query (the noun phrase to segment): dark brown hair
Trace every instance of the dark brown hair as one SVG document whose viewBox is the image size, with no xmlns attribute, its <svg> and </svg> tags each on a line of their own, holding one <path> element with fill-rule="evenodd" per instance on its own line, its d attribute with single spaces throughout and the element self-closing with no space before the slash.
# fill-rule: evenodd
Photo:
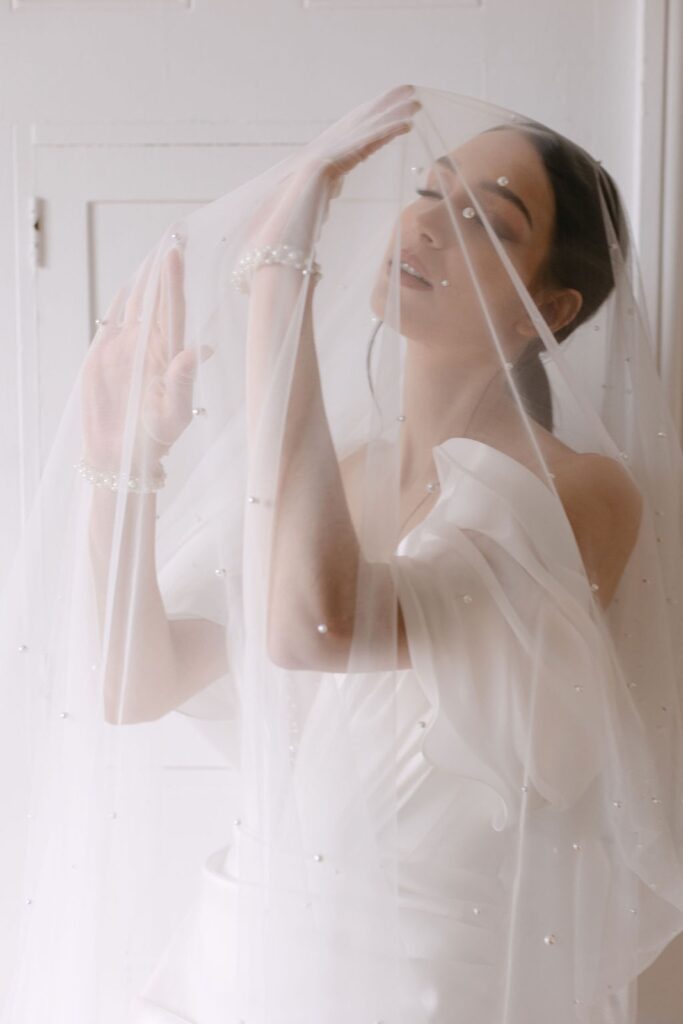
<svg viewBox="0 0 683 1024">
<path fill-rule="evenodd" d="M 577 289 L 584 299 L 581 308 L 573 320 L 553 335 L 561 343 L 577 328 L 595 314 L 614 288 L 613 245 L 618 246 L 624 261 L 628 255 L 628 231 L 622 203 L 615 183 L 609 173 L 582 148 L 563 136 L 531 121 L 514 124 L 515 130 L 522 130 L 541 158 L 553 190 L 555 202 L 554 230 L 549 252 L 542 271 L 545 279 L 560 287 Z M 540 358 L 544 347 L 540 338 L 533 338 L 515 364 L 513 373 L 527 412 L 550 432 L 553 428 L 552 398 L 548 378 Z"/>
<path fill-rule="evenodd" d="M 549 252 L 541 271 L 542 278 L 558 286 L 576 289 L 583 296 L 582 306 L 574 319 L 553 334 L 560 343 L 597 311 L 614 287 L 613 246 L 617 246 L 624 261 L 628 258 L 628 231 L 622 203 L 614 179 L 583 149 L 563 136 L 533 121 L 524 121 L 509 125 L 499 125 L 487 131 L 493 131 L 513 128 L 524 133 L 541 157 L 553 190 L 555 205 L 554 229 Z M 540 357 L 545 345 L 538 336 L 532 339 L 514 363 L 513 374 L 527 413 L 549 431 L 553 430 L 552 398 L 548 377 Z M 379 321 L 371 336 L 366 359 L 369 384 L 374 397 L 370 369 L 371 350 L 382 321 Z M 607 219 L 611 225 L 608 238 Z"/>
</svg>

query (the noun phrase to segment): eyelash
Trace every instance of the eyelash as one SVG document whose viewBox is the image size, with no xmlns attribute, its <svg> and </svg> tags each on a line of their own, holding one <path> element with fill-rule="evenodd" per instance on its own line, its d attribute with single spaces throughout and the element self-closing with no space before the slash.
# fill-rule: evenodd
<svg viewBox="0 0 683 1024">
<path fill-rule="evenodd" d="M 420 189 L 415 189 L 416 193 L 421 196 L 428 197 L 432 197 L 440 200 L 444 197 L 432 190 Z M 494 226 L 495 233 L 503 240 L 513 241 L 510 236 L 501 231 L 497 230 Z M 480 218 L 477 214 L 472 220 L 476 220 L 481 225 L 482 223 Z"/>
</svg>

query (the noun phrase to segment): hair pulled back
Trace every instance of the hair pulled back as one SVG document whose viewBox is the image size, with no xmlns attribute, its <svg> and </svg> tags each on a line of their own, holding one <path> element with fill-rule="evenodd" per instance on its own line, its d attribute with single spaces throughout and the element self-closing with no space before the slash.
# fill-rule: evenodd
<svg viewBox="0 0 683 1024">
<path fill-rule="evenodd" d="M 583 303 L 573 320 L 553 334 L 560 343 L 597 312 L 615 285 L 612 245 L 617 244 L 624 262 L 628 255 L 628 232 L 623 207 L 616 184 L 610 174 L 580 146 L 563 136 L 533 121 L 515 123 L 514 129 L 524 133 L 541 158 L 552 188 L 555 202 L 554 227 L 548 254 L 540 272 L 542 279 L 556 286 L 575 289 L 582 295 Z M 540 357 L 545 345 L 539 337 L 533 337 L 516 360 L 512 372 L 527 413 L 549 431 L 553 430 L 552 398 L 548 377 Z M 371 350 L 381 324 L 379 320 L 371 336 L 366 359 L 369 383 L 373 393 L 370 369 Z M 510 130 L 510 125 L 499 125 L 487 131 Z M 611 226 L 608 232 L 606 218 Z"/>
<path fill-rule="evenodd" d="M 565 137 L 532 121 L 515 125 L 534 147 L 542 160 L 553 191 L 555 202 L 554 228 L 548 255 L 542 270 L 545 280 L 557 286 L 576 289 L 582 295 L 583 303 L 575 319 L 553 334 L 560 343 L 594 315 L 612 291 L 615 283 L 611 239 L 615 240 L 624 261 L 628 255 L 628 232 L 623 207 L 616 184 L 608 172 L 582 148 Z M 553 428 L 552 401 L 548 378 L 540 357 L 544 346 L 539 337 L 532 339 L 516 362 L 513 373 L 527 412 L 550 432 Z"/>
</svg>

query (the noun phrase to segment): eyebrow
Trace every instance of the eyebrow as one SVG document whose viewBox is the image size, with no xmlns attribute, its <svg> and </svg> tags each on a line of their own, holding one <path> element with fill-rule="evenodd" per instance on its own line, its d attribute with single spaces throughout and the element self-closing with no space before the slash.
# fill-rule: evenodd
<svg viewBox="0 0 683 1024">
<path fill-rule="evenodd" d="M 525 217 L 531 229 L 533 229 L 533 223 L 532 218 L 527 206 L 519 195 L 508 188 L 497 183 L 497 182 L 484 180 L 479 183 L 479 187 L 491 193 L 501 196 L 514 204 L 522 213 Z M 450 158 L 446 156 L 442 156 L 435 161 L 435 163 L 444 165 L 454 174 L 458 174 Z"/>
</svg>

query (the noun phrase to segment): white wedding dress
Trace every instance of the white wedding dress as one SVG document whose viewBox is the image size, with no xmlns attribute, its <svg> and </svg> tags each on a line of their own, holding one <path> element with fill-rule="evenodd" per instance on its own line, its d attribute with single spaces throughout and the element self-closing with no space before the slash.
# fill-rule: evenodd
<svg viewBox="0 0 683 1024">
<path fill-rule="evenodd" d="M 525 791 L 529 810 L 561 798 L 570 803 L 588 792 L 598 769 L 588 686 L 576 691 L 576 674 L 591 670 L 580 644 L 568 666 L 563 633 L 556 629 L 558 672 L 549 653 L 552 681 L 536 698 L 533 713 L 547 716 L 547 729 L 537 731 L 534 771 L 523 790 L 517 762 L 527 704 L 525 682 L 516 666 L 512 629 L 509 649 L 490 649 L 485 630 L 492 614 L 519 625 L 542 605 L 552 629 L 549 594 L 573 606 L 573 622 L 590 621 L 577 545 L 555 498 L 539 477 L 504 453 L 472 438 L 452 438 L 433 449 L 442 489 L 435 507 L 399 544 L 396 561 L 398 583 L 414 668 L 395 673 L 399 719 L 395 745 L 384 752 L 397 763 L 402 937 L 413 1001 L 434 1024 L 502 1024 L 514 858 L 514 824 Z M 204 866 L 200 894 L 131 1008 L 130 1024 L 238 1024 L 231 998 L 231 968 L 236 961 L 233 943 L 236 842 L 214 852 Z M 553 905 L 573 895 L 539 890 L 538 911 L 552 933 Z M 282 1022 L 296 1024 L 297 993 L 306 979 L 291 973 L 291 1006 L 282 1008 Z M 239 840 L 241 858 L 257 840 L 241 826 Z M 585 892 L 597 917 L 607 893 Z M 611 1020 L 608 1005 L 594 1008 L 591 1022 Z M 489 561 L 490 593 L 483 592 L 481 559 Z M 612 1012 L 627 994 L 614 992 L 610 999 Z M 468 562 L 476 570 L 467 584 Z M 454 614 L 466 629 L 454 629 Z M 544 589 L 532 587 L 531 580 L 541 581 Z M 454 642 L 454 631 L 467 642 Z"/>
</svg>

